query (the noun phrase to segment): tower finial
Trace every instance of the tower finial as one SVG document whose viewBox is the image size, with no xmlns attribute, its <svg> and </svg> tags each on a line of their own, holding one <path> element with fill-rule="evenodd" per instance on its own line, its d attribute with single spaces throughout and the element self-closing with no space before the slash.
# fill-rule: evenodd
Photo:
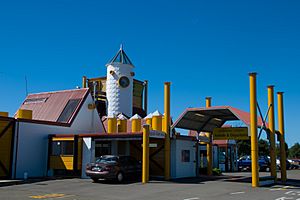
<svg viewBox="0 0 300 200">
<path fill-rule="evenodd" d="M 120 50 L 123 50 L 123 44 L 121 42 L 120 46 Z"/>
</svg>

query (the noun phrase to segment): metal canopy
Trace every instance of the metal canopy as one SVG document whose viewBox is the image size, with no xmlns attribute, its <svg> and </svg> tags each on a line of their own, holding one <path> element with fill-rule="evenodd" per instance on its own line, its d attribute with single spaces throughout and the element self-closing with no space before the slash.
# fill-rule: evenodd
<svg viewBox="0 0 300 200">
<path fill-rule="evenodd" d="M 179 128 L 197 131 L 198 132 L 213 132 L 214 128 L 218 128 L 223 126 L 222 125 L 227 121 L 240 120 L 244 122 L 248 127 L 250 124 L 250 115 L 249 113 L 230 106 L 213 106 L 215 107 L 203 108 L 189 108 L 185 110 L 175 122 L 172 126 L 172 128 Z M 262 123 L 262 119 L 258 118 L 258 126 L 261 127 Z"/>
</svg>

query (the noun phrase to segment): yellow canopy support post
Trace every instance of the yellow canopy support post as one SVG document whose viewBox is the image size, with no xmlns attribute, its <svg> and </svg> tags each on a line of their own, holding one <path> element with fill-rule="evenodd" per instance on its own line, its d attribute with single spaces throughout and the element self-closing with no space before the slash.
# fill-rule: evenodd
<svg viewBox="0 0 300 200">
<path fill-rule="evenodd" d="M 170 178 L 170 164 L 171 160 L 170 155 L 170 127 L 171 123 L 170 112 L 170 87 L 171 83 L 169 82 L 165 82 L 164 85 L 164 118 L 163 122 L 164 122 L 163 128 L 164 126 L 163 132 L 165 132 L 165 141 L 164 145 L 165 153 L 165 168 L 164 172 L 165 180 L 169 180 Z"/>
<path fill-rule="evenodd" d="M 270 85 L 269 87 L 268 85 L 268 107 L 270 108 L 268 121 L 269 123 L 269 132 L 270 150 L 270 166 L 271 176 L 275 178 L 275 183 L 276 181 L 277 176 L 276 167 L 276 156 L 275 137 L 275 129 L 274 110 L 274 86 Z"/>
<path fill-rule="evenodd" d="M 207 135 L 209 139 L 209 141 L 206 146 L 207 146 L 207 175 L 211 176 L 212 174 L 212 169 L 213 163 L 212 165 L 213 160 L 212 143 L 212 135 L 211 133 L 207 133 Z M 211 99 L 213 98 L 209 97 L 206 97 L 206 106 L 207 108 L 211 107 Z"/>
<path fill-rule="evenodd" d="M 259 183 L 258 160 L 258 148 L 257 129 L 257 106 L 256 87 L 256 73 L 249 73 L 250 85 L 250 121 L 251 141 L 251 157 L 252 163 L 251 161 L 252 179 L 252 187 L 259 187 Z"/>
<path fill-rule="evenodd" d="M 149 131 L 149 126 L 150 125 L 146 124 L 144 125 L 143 126 L 143 144 L 142 161 L 142 183 L 144 184 L 148 182 L 149 180 L 149 135 L 150 129 Z"/>
<path fill-rule="evenodd" d="M 280 134 L 280 158 L 281 176 L 281 180 L 282 182 L 286 182 L 287 178 L 286 169 L 286 158 L 285 143 L 284 122 L 284 118 L 283 99 L 283 92 L 277 92 L 278 110 L 278 127 Z"/>
</svg>

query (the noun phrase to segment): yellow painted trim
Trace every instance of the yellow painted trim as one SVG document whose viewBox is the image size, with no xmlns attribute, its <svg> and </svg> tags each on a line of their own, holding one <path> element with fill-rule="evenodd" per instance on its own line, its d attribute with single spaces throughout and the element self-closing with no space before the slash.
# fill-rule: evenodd
<svg viewBox="0 0 300 200">
<path fill-rule="evenodd" d="M 52 141 L 74 141 L 74 137 L 54 137 L 53 136 Z"/>
</svg>

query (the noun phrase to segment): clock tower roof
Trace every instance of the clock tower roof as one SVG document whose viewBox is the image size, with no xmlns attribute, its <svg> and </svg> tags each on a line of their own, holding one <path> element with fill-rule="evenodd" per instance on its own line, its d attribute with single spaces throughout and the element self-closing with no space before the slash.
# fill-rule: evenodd
<svg viewBox="0 0 300 200">
<path fill-rule="evenodd" d="M 119 64 L 127 64 L 133 66 L 133 65 L 129 58 L 123 49 L 123 45 L 121 44 L 120 48 L 116 55 L 108 62 L 106 66 L 116 63 Z"/>
</svg>

